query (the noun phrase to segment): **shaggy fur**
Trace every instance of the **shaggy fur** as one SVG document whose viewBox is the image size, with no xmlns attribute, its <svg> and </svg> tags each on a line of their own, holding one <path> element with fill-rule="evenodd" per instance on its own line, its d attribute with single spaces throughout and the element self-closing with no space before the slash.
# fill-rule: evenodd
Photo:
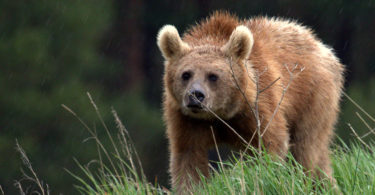
<svg viewBox="0 0 375 195">
<path fill-rule="evenodd" d="M 339 102 L 343 85 L 343 66 L 328 47 L 315 37 L 311 30 L 292 21 L 282 19 L 259 17 L 246 20 L 241 20 L 227 13 L 217 11 L 207 19 L 189 29 L 181 39 L 175 27 L 168 25 L 162 28 L 158 35 L 158 45 L 165 59 L 164 88 L 164 117 L 167 127 L 167 134 L 170 145 L 170 169 L 173 186 L 180 194 L 193 183 L 199 182 L 199 172 L 206 176 L 209 176 L 207 151 L 214 146 L 211 126 L 218 143 L 225 143 L 241 149 L 244 145 L 241 139 L 211 113 L 208 109 L 215 113 L 232 127 L 246 140 L 250 140 L 256 128 L 256 121 L 248 102 L 253 106 L 256 99 L 256 75 L 259 75 L 259 90 L 264 89 L 280 77 L 278 81 L 260 94 L 258 99 L 261 124 L 262 142 L 268 152 L 284 158 L 289 149 L 294 156 L 307 170 L 319 175 L 319 169 L 323 170 L 332 180 L 332 170 L 330 166 L 329 148 L 339 109 Z M 202 103 L 203 109 L 189 108 L 189 98 L 193 89 L 199 89 L 206 95 Z M 294 78 L 283 99 L 278 111 L 269 124 L 275 110 L 290 79 L 287 67 L 291 70 L 297 63 L 297 68 L 294 72 Z M 251 144 L 257 148 L 258 139 L 256 135 Z M 246 97 L 245 99 L 241 93 L 241 89 Z M 263 132 L 269 123 L 267 131 Z"/>
</svg>

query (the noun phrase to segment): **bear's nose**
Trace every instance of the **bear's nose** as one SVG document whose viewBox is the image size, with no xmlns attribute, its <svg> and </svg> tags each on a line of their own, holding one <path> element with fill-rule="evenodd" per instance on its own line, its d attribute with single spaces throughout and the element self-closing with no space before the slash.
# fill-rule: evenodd
<svg viewBox="0 0 375 195">
<path fill-rule="evenodd" d="M 198 90 L 194 90 L 194 92 L 193 90 L 189 96 L 189 104 L 186 106 L 191 107 L 198 108 L 202 108 L 201 103 L 201 101 L 202 103 L 205 97 L 204 93 Z"/>
<path fill-rule="evenodd" d="M 192 92 L 192 95 L 196 97 L 196 99 L 197 99 L 201 102 L 204 100 L 205 96 L 206 95 L 202 94 L 204 93 L 198 90 L 196 90 Z"/>
</svg>

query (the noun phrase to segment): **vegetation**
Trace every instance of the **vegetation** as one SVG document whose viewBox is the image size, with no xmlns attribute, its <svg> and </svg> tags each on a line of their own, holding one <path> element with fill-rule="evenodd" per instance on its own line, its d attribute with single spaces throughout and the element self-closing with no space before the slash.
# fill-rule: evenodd
<svg viewBox="0 0 375 195">
<path fill-rule="evenodd" d="M 284 162 L 275 161 L 267 154 L 251 156 L 246 155 L 241 158 L 235 156 L 231 162 L 219 163 L 221 165 L 218 171 L 214 171 L 212 178 L 202 183 L 202 185 L 194 187 L 193 194 L 295 194 L 340 194 L 341 191 L 344 194 L 375 194 L 375 187 L 375 155 L 362 147 L 358 144 L 353 144 L 349 147 L 347 146 L 337 147 L 332 156 L 333 161 L 334 175 L 337 181 L 337 186 L 333 185 L 327 180 L 315 180 L 304 173 L 302 167 L 296 164 L 292 156 L 288 154 L 288 160 Z M 79 182 L 77 189 L 84 194 L 162 194 L 170 192 L 154 183 L 154 185 L 138 179 L 137 175 L 130 176 L 125 174 L 123 177 L 115 177 L 114 173 L 107 170 L 105 174 L 96 172 L 85 167 L 80 166 L 87 176 L 82 178 L 76 177 Z M 136 173 L 129 166 L 130 172 Z M 372 145 L 371 149 L 375 149 Z"/>
<path fill-rule="evenodd" d="M 219 164 L 218 169 L 212 169 L 213 174 L 211 178 L 207 179 L 202 176 L 203 184 L 193 187 L 192 194 L 302 194 L 375 194 L 375 174 L 375 146 L 372 142 L 370 145 L 366 144 L 353 128 L 350 124 L 348 124 L 357 140 L 349 145 L 345 144 L 342 140 L 334 146 L 332 157 L 332 164 L 334 171 L 334 177 L 337 183 L 333 183 L 326 178 L 321 180 L 315 179 L 298 164 L 289 152 L 286 161 L 275 160 L 274 157 L 261 151 L 252 149 L 252 155 L 241 153 L 237 155 L 233 155 L 230 161 L 224 163 L 221 159 L 219 150 L 216 148 L 220 161 L 215 163 Z M 127 152 L 126 161 L 122 158 L 116 158 L 120 165 L 127 167 L 120 172 L 121 177 L 116 177 L 117 173 L 108 168 L 101 169 L 98 174 L 87 167 L 80 166 L 86 177 L 75 177 L 79 182 L 78 189 L 85 194 L 162 194 L 171 192 L 155 183 L 153 184 L 148 183 L 143 174 L 142 170 L 139 171 L 135 168 L 131 153 Z M 375 120 L 354 101 L 352 102 L 372 124 Z M 117 112 L 113 112 L 119 132 L 126 131 L 123 126 L 116 113 Z M 355 113 L 360 117 L 367 127 L 369 127 L 368 122 L 359 113 Z M 121 146 L 131 150 L 131 145 L 121 144 Z M 375 133 L 370 127 L 367 135 Z M 122 136 L 122 142 L 126 142 L 126 138 Z M 102 167 L 104 166 L 102 160 L 100 163 Z"/>
<path fill-rule="evenodd" d="M 335 145 L 332 154 L 332 164 L 334 171 L 335 184 L 330 182 L 327 178 L 315 179 L 298 164 L 289 152 L 285 161 L 278 160 L 266 153 L 255 149 L 251 149 L 252 155 L 241 153 L 232 156 L 231 160 L 223 162 L 218 148 L 215 149 L 219 156 L 219 162 L 212 162 L 218 164 L 218 169 L 212 168 L 212 176 L 208 180 L 202 176 L 202 183 L 193 187 L 191 194 L 311 194 L 375 194 L 375 174 L 375 147 L 374 143 L 366 144 L 358 135 L 351 125 L 349 125 L 358 140 L 347 146 L 340 138 L 340 143 Z M 167 194 L 173 192 L 155 182 L 154 184 L 148 182 L 144 174 L 141 162 L 127 130 L 121 121 L 116 111 L 112 109 L 112 115 L 117 127 L 118 135 L 114 138 L 111 134 L 90 94 L 88 94 L 90 101 L 96 112 L 98 118 L 106 132 L 106 138 L 112 145 L 108 148 L 103 145 L 103 138 L 98 136 L 96 130 L 91 128 L 69 107 L 62 105 L 64 109 L 76 117 L 88 132 L 96 144 L 97 148 L 98 159 L 83 165 L 76 160 L 77 165 L 83 174 L 67 170 L 76 180 L 75 188 L 82 194 Z M 22 148 L 17 143 L 18 149 L 25 165 L 31 176 L 24 173 L 25 179 L 32 182 L 34 188 L 28 188 L 29 192 L 37 192 L 41 194 L 50 194 L 48 185 L 43 183 L 38 177 L 33 169 L 29 160 Z M 370 115 L 357 104 L 353 102 L 371 122 L 375 121 Z M 21 182 L 16 182 L 18 189 L 24 194 Z M 362 118 L 364 123 L 369 125 L 364 118 L 358 113 L 356 114 Z M 371 128 L 368 133 L 375 133 Z"/>
</svg>

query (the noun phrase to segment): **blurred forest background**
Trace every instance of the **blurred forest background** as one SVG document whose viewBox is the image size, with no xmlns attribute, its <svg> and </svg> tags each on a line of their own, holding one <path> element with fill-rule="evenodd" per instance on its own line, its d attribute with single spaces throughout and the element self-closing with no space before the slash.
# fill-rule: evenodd
<svg viewBox="0 0 375 195">
<path fill-rule="evenodd" d="M 16 138 L 28 154 L 39 177 L 49 185 L 52 194 L 68 194 L 77 193 L 72 185 L 78 182 L 63 169 L 67 169 L 75 173 L 81 173 L 73 158 L 84 164 L 98 157 L 94 141 L 83 141 L 90 136 L 76 118 L 62 108 L 60 104 L 65 104 L 72 109 L 90 125 L 95 126 L 99 135 L 106 135 L 85 92 L 90 92 L 96 102 L 105 121 L 116 135 L 117 131 L 110 110 L 114 108 L 129 131 L 144 167 L 148 180 L 168 187 L 168 153 L 162 118 L 161 103 L 163 60 L 157 47 L 155 37 L 159 29 L 165 24 L 173 24 L 182 32 L 191 25 L 208 16 L 213 10 L 228 10 L 243 18 L 260 15 L 277 16 L 294 19 L 312 28 L 325 43 L 333 47 L 338 56 L 347 67 L 345 91 L 374 117 L 375 110 L 375 0 L 350 1 L 338 0 L 323 0 L 307 1 L 289 0 L 279 1 L 275 0 L 227 1 L 222 0 L 182 1 L 162 0 L 158 1 L 144 0 L 94 0 L 90 1 L 74 0 L 61 0 L 57 1 L 45 0 L 34 1 L 20 0 L 1 0 L 0 5 L 0 183 L 6 194 L 15 194 L 14 181 L 22 178 L 21 170 L 22 162 L 15 148 Z M 355 106 L 343 97 L 340 119 L 336 132 L 344 141 L 349 141 L 352 136 L 346 123 L 350 123 L 360 132 L 364 127 L 355 115 Z"/>
</svg>

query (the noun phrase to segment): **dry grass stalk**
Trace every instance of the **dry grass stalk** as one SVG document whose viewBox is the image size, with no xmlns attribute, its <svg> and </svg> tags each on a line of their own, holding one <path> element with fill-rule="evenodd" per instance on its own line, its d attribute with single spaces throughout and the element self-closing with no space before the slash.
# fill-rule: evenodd
<svg viewBox="0 0 375 195">
<path fill-rule="evenodd" d="M 372 154 L 373 152 L 370 146 L 363 141 L 360 136 L 359 136 L 349 122 L 348 124 L 347 124 L 353 133 L 356 138 L 365 146 L 368 147 L 366 148 L 370 150 L 368 151 L 371 151 Z"/>
<path fill-rule="evenodd" d="M 282 95 L 272 115 L 270 120 L 266 126 L 262 134 L 261 135 L 262 138 L 264 134 L 265 134 L 269 127 L 276 114 L 278 111 L 281 104 L 288 89 L 296 75 L 300 73 L 304 70 L 303 66 L 298 73 L 294 74 L 293 73 L 296 69 L 298 67 L 298 63 L 297 65 L 296 63 L 292 70 L 289 70 L 288 66 L 285 63 L 284 65 L 287 70 L 289 74 L 289 80 L 287 86 L 284 86 L 283 89 Z"/>
<path fill-rule="evenodd" d="M 108 152 L 102 143 L 99 139 L 96 133 L 97 132 L 92 131 L 90 127 L 73 111 L 68 107 L 66 105 L 62 104 L 61 106 L 66 110 L 69 112 L 79 120 L 79 121 L 91 135 L 95 140 L 98 145 L 99 145 L 101 150 L 102 150 L 110 164 L 111 164 L 111 166 L 115 172 L 116 175 L 119 175 L 117 170 Z"/>
<path fill-rule="evenodd" d="M 75 116 L 90 134 L 92 136 L 85 140 L 94 139 L 98 148 L 99 162 L 101 166 L 101 170 L 100 174 L 105 177 L 116 177 L 121 184 L 125 186 L 123 177 L 129 178 L 128 171 L 130 169 L 130 177 L 137 181 L 147 183 L 146 179 L 140 159 L 134 147 L 134 145 L 130 137 L 129 133 L 119 118 L 117 112 L 111 107 L 111 111 L 114 118 L 115 123 L 119 132 L 118 131 L 117 137 L 121 147 L 119 150 L 118 147 L 110 132 L 101 115 L 98 107 L 94 101 L 90 93 L 87 93 L 90 102 L 94 108 L 97 115 L 108 136 L 113 147 L 114 151 L 114 157 L 120 162 L 115 165 L 114 161 L 109 153 L 99 138 L 96 131 L 95 124 L 94 125 L 94 132 L 73 110 L 64 105 L 61 106 L 74 116 Z M 109 162 L 114 173 L 110 175 L 106 173 L 106 169 L 104 166 L 103 158 L 101 154 L 101 150 L 103 152 L 105 157 Z M 139 166 L 141 174 L 139 178 L 138 170 L 133 156 L 134 154 Z M 130 164 L 130 168 L 127 168 L 127 160 Z M 86 167 L 87 171 L 89 168 L 89 163 Z M 125 159 L 121 158 L 125 155 Z M 138 187 L 141 188 L 140 184 Z"/>
<path fill-rule="evenodd" d="M 361 111 L 370 119 L 374 122 L 375 122 L 375 119 L 367 112 L 357 103 L 347 94 L 344 92 L 343 91 L 343 95 L 347 98 Z"/>
<path fill-rule="evenodd" d="M 375 136 L 375 129 L 372 129 L 370 126 L 363 118 L 357 111 L 356 114 L 360 120 L 361 120 L 364 125 L 365 123 L 365 125 L 369 130 L 370 131 L 361 136 L 362 139 L 366 137 L 371 134 L 374 134 Z"/>
<path fill-rule="evenodd" d="M 33 193 L 45 195 L 49 195 L 49 189 L 48 185 L 46 185 L 47 191 L 44 187 L 43 183 L 38 177 L 31 164 L 31 162 L 27 156 L 25 151 L 23 149 L 19 144 L 17 140 L 16 141 L 16 150 L 20 153 L 22 162 L 31 173 L 32 175 L 31 177 L 22 170 L 20 171 L 24 174 L 23 175 L 24 178 L 19 181 L 15 181 L 15 185 L 19 190 L 21 194 L 25 194 L 25 192 L 22 188 L 21 180 L 27 180 L 32 182 L 35 183 L 38 187 L 40 191 L 34 191 L 30 193 Z"/>
<path fill-rule="evenodd" d="M 122 147 L 124 155 L 128 157 L 127 158 L 130 162 L 133 169 L 133 170 L 137 170 L 133 159 L 133 152 L 135 155 L 135 157 L 141 170 L 142 178 L 145 178 L 144 175 L 142 164 L 139 157 L 138 153 L 136 152 L 134 144 L 127 129 L 125 127 L 119 118 L 117 113 L 112 107 L 112 113 L 115 119 L 115 122 L 119 131 L 119 138 L 118 138 Z"/>
<path fill-rule="evenodd" d="M 211 131 L 213 138 L 215 146 L 216 151 L 218 155 L 219 160 L 221 168 L 226 179 L 226 181 L 225 179 L 227 186 L 228 184 L 228 188 L 230 186 L 229 182 L 227 180 L 228 177 L 226 175 L 224 171 L 224 167 L 222 159 L 220 154 L 219 151 L 215 136 L 214 131 L 212 126 L 210 126 Z M 229 188 L 231 192 L 231 194 L 235 194 L 234 191 L 231 190 L 233 189 Z"/>
<path fill-rule="evenodd" d="M 15 184 L 15 186 L 19 191 L 21 195 L 25 195 L 25 193 L 20 182 L 21 181 L 15 181 L 14 186 Z"/>
<path fill-rule="evenodd" d="M 224 169 L 223 162 L 220 154 L 219 151 L 215 136 L 214 131 L 211 125 L 210 127 L 213 138 L 215 146 L 216 151 L 218 155 L 219 160 L 221 168 L 222 168 L 223 171 Z"/>
<path fill-rule="evenodd" d="M 117 156 L 120 157 L 120 154 L 112 137 L 110 132 L 108 128 L 104 122 L 103 118 L 102 118 L 98 108 L 92 98 L 90 93 L 88 91 L 87 94 L 89 98 L 92 105 L 93 105 L 97 115 L 107 134 L 114 149 Z M 123 171 L 124 172 L 126 170 L 123 164 L 121 164 L 121 168 Z M 114 170 L 116 173 L 116 175 L 121 175 L 117 173 L 117 169 L 114 169 Z"/>
</svg>

